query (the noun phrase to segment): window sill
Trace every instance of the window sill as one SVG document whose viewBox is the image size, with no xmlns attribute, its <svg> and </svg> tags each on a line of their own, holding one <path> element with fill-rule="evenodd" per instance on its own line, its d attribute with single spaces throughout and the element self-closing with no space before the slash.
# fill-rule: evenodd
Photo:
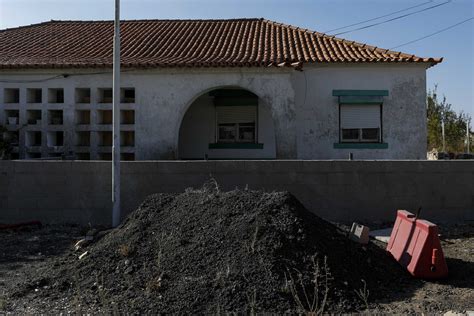
<svg viewBox="0 0 474 316">
<path fill-rule="evenodd" d="M 334 148 L 337 149 L 388 149 L 388 143 L 334 143 Z"/>
<path fill-rule="evenodd" d="M 263 149 L 264 145 L 263 143 L 210 143 L 209 145 L 209 149 Z"/>
</svg>

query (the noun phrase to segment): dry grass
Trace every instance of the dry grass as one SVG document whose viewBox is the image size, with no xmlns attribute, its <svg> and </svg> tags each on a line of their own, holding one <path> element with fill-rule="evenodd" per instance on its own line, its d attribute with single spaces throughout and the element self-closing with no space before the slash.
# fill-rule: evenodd
<svg viewBox="0 0 474 316">
<path fill-rule="evenodd" d="M 248 304 L 249 310 L 249 314 L 253 316 L 256 315 L 257 315 L 257 293 L 255 288 L 254 288 L 251 293 L 247 293 Z"/>
<path fill-rule="evenodd" d="M 258 236 L 259 231 L 259 227 L 260 226 L 256 225 L 254 231 L 252 235 L 252 238 L 248 245 L 247 244 L 247 249 L 248 253 L 255 253 L 256 249 L 257 238 Z"/>
<path fill-rule="evenodd" d="M 164 274 L 162 266 L 163 254 L 163 246 L 171 239 L 171 235 L 167 236 L 166 234 L 161 234 L 157 239 L 158 245 L 159 243 L 159 248 L 158 252 L 156 256 L 155 265 L 155 270 L 157 271 L 146 284 L 145 289 L 146 293 L 150 294 L 156 292 L 160 289 L 162 285 L 162 281 Z"/>
<path fill-rule="evenodd" d="M 162 285 L 162 283 L 163 271 L 162 273 L 157 276 L 156 276 L 149 280 L 146 284 L 146 292 L 150 294 L 151 293 L 159 291 Z"/>
<path fill-rule="evenodd" d="M 305 281 L 305 277 L 302 273 L 295 269 L 296 277 L 293 276 L 289 269 L 287 269 L 287 282 L 286 286 L 291 293 L 295 301 L 300 312 L 309 315 L 323 315 L 326 307 L 328 295 L 330 288 L 330 282 L 332 279 L 327 262 L 327 257 L 324 258 L 322 267 L 314 255 L 312 258 L 313 271 L 310 280 L 312 284 L 312 287 L 306 286 Z"/>
<path fill-rule="evenodd" d="M 367 286 L 366 281 L 362 279 L 363 286 L 362 288 L 358 290 L 353 290 L 362 301 L 365 305 L 367 311 L 369 308 L 368 300 L 370 292 L 369 291 L 367 288 Z"/>
<path fill-rule="evenodd" d="M 133 248 L 128 244 L 123 244 L 119 246 L 118 251 L 121 256 L 126 257 L 130 257 L 133 253 Z"/>
<path fill-rule="evenodd" d="M 6 308 L 7 304 L 7 300 L 2 296 L 0 296 L 0 311 L 4 311 Z"/>
</svg>

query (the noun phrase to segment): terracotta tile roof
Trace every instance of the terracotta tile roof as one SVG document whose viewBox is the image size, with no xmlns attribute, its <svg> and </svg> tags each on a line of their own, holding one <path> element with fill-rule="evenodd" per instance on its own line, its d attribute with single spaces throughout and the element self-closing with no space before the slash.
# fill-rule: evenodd
<svg viewBox="0 0 474 316">
<path fill-rule="evenodd" d="M 230 20 L 131 20 L 121 22 L 122 46 L 121 55 L 123 67 L 216 67 L 289 66 L 300 67 L 305 63 L 326 63 L 407 62 L 437 64 L 443 59 L 424 58 L 362 44 L 291 26 L 263 19 L 232 19 Z M 0 68 L 33 68 L 112 67 L 113 21 L 51 21 L 38 24 L 3 30 L 0 31 Z"/>
</svg>

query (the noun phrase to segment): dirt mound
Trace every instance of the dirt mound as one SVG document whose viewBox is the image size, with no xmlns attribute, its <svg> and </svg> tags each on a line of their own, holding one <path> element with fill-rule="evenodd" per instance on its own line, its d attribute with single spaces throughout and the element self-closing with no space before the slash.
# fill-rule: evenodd
<svg viewBox="0 0 474 316">
<path fill-rule="evenodd" d="M 348 240 L 341 230 L 311 213 L 290 193 L 241 190 L 220 193 L 217 185 L 211 183 L 199 190 L 189 190 L 181 194 L 158 194 L 148 197 L 139 208 L 126 219 L 122 225 L 86 249 L 89 253 L 79 261 L 77 252 L 71 252 L 37 273 L 34 279 L 20 286 L 15 296 L 30 297 L 35 306 L 44 306 L 45 311 L 62 310 L 66 309 L 81 312 L 122 311 L 138 313 L 157 312 L 163 313 L 288 312 L 323 309 L 330 312 L 354 311 L 365 308 L 364 281 L 369 289 L 386 285 L 403 276 L 403 271 L 385 254 L 376 247 L 363 247 Z M 370 298 L 383 296 L 383 291 L 371 291 Z"/>
</svg>

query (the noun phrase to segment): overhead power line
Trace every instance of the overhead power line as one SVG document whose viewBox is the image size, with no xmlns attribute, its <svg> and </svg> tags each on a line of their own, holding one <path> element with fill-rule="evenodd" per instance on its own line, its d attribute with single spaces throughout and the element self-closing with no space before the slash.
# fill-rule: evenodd
<svg viewBox="0 0 474 316">
<path fill-rule="evenodd" d="M 365 29 L 383 24 L 390 22 L 410 16 L 419 13 L 445 5 L 453 1 L 449 0 L 442 3 L 432 6 L 419 10 L 409 13 L 392 18 L 381 22 L 376 23 L 346 31 L 337 33 L 332 35 L 339 35 L 354 32 L 360 30 Z"/>
<path fill-rule="evenodd" d="M 450 26 L 435 32 L 430 34 L 416 39 L 390 48 L 390 50 L 392 50 L 399 47 L 406 46 L 406 45 L 414 43 L 427 38 L 438 34 L 453 28 L 457 26 L 467 22 L 474 19 L 474 17 L 470 17 L 472 18 L 467 19 Z"/>
<path fill-rule="evenodd" d="M 429 1 L 413 6 L 400 10 L 387 14 L 373 18 L 355 23 L 348 25 L 329 30 L 324 32 L 324 33 L 328 33 L 339 30 L 362 24 L 376 20 L 393 15 L 402 12 L 410 10 L 433 2 L 433 0 L 429 0 Z"/>
</svg>

